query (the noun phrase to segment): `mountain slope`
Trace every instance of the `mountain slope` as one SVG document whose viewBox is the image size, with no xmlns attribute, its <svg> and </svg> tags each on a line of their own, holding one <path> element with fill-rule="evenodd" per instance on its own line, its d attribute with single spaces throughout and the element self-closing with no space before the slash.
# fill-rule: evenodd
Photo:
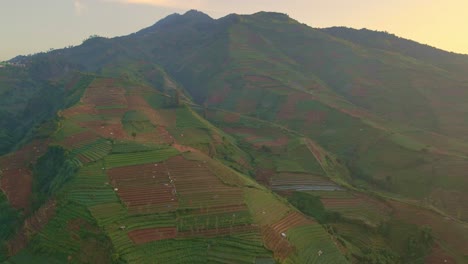
<svg viewBox="0 0 468 264">
<path fill-rule="evenodd" d="M 196 10 L 182 15 L 172 15 L 150 27 L 128 36 L 111 39 L 93 38 L 76 47 L 15 59 L 17 65 L 0 68 L 4 117 L 13 112 L 20 122 L 4 119 L 0 125 L 4 136 L 2 151 L 18 150 L 1 158 L 1 188 L 6 198 L 0 201 L 11 213 L 5 220 L 9 227 L 2 237 L 8 242 L 10 255 L 21 252 L 9 261 L 19 263 L 37 257 L 59 262 L 70 257 L 80 263 L 99 256 L 104 261 L 151 262 L 144 255 L 158 249 L 167 249 L 158 261 L 163 262 L 175 256 L 171 248 L 188 248 L 179 261 L 272 261 L 312 264 L 326 258 L 332 263 L 349 261 L 354 262 L 407 263 L 442 258 L 462 263 L 468 255 L 468 249 L 458 243 L 467 239 L 468 200 L 466 172 L 468 168 L 466 56 L 447 53 L 381 33 L 338 28 L 313 29 L 282 14 L 263 12 L 247 16 L 232 15 L 216 20 Z M 87 246 L 97 241 L 104 245 L 95 254 L 76 260 Z M 46 241 L 59 231 L 66 234 L 61 241 L 70 246 L 60 249 Z M 56 178 L 40 173 L 41 163 L 56 171 Z M 180 192 L 170 178 L 173 173 L 181 178 Z M 39 104 L 41 95 L 48 92 L 52 94 L 44 106 Z M 74 223 L 88 230 L 63 228 Z M 267 210 L 278 207 L 278 215 L 269 215 Z M 428 217 L 423 223 L 415 217 L 420 214 Z M 239 247 L 250 254 L 239 255 Z M 289 202 L 308 216 L 301 215 Z M 191 171 L 201 173 L 190 178 Z M 266 187 L 258 185 L 247 174 Z"/>
<path fill-rule="evenodd" d="M 39 208 L 25 223 L 39 222 L 44 224 L 26 224 L 8 244 L 8 254 L 15 255 L 30 242 L 26 250 L 11 259 L 12 263 L 45 259 L 59 262 L 66 261 L 87 262 L 100 258 L 102 262 L 121 261 L 131 263 L 169 262 L 194 263 L 219 262 L 251 263 L 261 259 L 266 261 L 276 259 L 282 261 L 311 260 L 317 258 L 316 251 L 321 250 L 325 253 L 320 259 L 335 263 L 347 263 L 323 227 L 248 178 L 226 167 L 201 151 L 206 150 L 213 158 L 217 155 L 210 150 L 201 146 L 222 137 L 216 131 L 207 127 L 185 106 L 165 108 L 165 96 L 151 88 L 115 79 L 95 77 L 78 104 L 61 112 L 59 129 L 51 134 L 47 152 L 37 160 L 33 157 L 24 161 L 35 163 L 32 170 L 33 182 L 31 189 L 21 192 L 1 186 L 11 201 L 16 197 L 28 201 L 23 195 L 32 197 L 32 205 L 17 203 L 16 208 Z M 6 172 L 2 179 L 10 177 L 11 163 L 2 167 Z M 21 153 L 15 153 L 11 158 L 20 166 Z M 307 228 L 308 234 L 301 231 L 300 237 L 295 233 L 297 228 Z M 89 246 L 97 243 L 99 247 L 88 253 Z M 70 166 L 74 168 L 71 174 L 65 174 Z M 40 180 L 44 172 L 47 180 Z M 55 174 L 52 166 L 58 166 Z M 200 150 L 189 146 L 197 146 Z"/>
</svg>

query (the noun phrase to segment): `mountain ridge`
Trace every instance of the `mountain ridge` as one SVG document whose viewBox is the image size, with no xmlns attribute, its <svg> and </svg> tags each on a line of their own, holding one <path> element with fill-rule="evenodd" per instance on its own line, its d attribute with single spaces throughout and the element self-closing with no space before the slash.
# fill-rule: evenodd
<svg viewBox="0 0 468 264">
<path fill-rule="evenodd" d="M 1 115 L 18 117 L 18 122 L 1 126 L 3 154 L 16 147 L 16 151 L 1 158 L 1 188 L 6 197 L 0 205 L 13 206 L 9 226 L 35 220 L 30 201 L 47 206 L 45 198 L 58 199 L 59 211 L 80 214 L 107 248 L 102 254 L 117 254 L 116 260 L 136 262 L 152 247 L 195 245 L 201 248 L 216 242 L 225 245 L 238 242 L 251 249 L 249 259 L 264 258 L 287 262 L 320 260 L 318 243 L 326 243 L 336 259 L 354 262 L 385 259 L 385 263 L 406 263 L 420 259 L 429 261 L 441 257 L 462 263 L 468 253 L 458 242 L 466 240 L 465 228 L 468 215 L 465 172 L 468 167 L 468 143 L 465 99 L 468 95 L 464 56 L 443 53 L 443 58 L 416 52 L 420 45 L 403 40 L 381 33 L 343 29 L 314 29 L 279 13 L 262 12 L 251 15 L 231 15 L 215 20 L 196 10 L 180 15 L 172 15 L 137 33 L 117 38 L 91 38 L 79 46 L 13 60 L 21 66 L 10 65 L 0 69 L 0 91 L 3 96 Z M 133 166 L 167 166 L 168 172 L 183 180 L 189 171 L 206 166 L 217 177 L 205 176 L 181 184 L 181 208 L 162 213 L 159 202 L 146 201 L 150 191 L 139 185 L 149 178 L 143 174 L 134 179 L 128 178 Z M 9 244 L 27 246 L 23 251 L 9 250 L 15 261 L 24 256 L 59 257 L 62 251 L 41 240 L 58 231 L 78 235 L 87 241 L 84 234 L 58 229 L 70 215 L 60 214 L 47 225 L 33 230 L 33 240 L 23 244 L 24 230 L 16 225 L 17 237 L 7 234 Z M 241 224 L 225 224 L 231 229 L 227 240 L 221 239 L 226 233 L 208 213 L 219 208 L 205 205 L 224 200 L 223 207 L 239 210 Z M 212 197 L 195 187 L 205 180 L 228 192 L 238 184 L 238 175 L 257 189 L 245 186 L 232 200 L 222 192 Z M 148 230 L 129 225 L 142 210 L 149 210 L 166 222 L 149 222 Z M 263 216 L 262 208 L 281 202 L 288 213 L 269 223 Z M 44 183 L 41 164 L 49 159 L 58 166 L 51 187 Z M 321 240 L 299 241 L 300 233 L 320 232 Z M 201 261 L 221 256 L 209 250 L 195 255 Z M 113 213 L 127 230 L 108 224 Z M 71 242 L 70 256 L 75 257 L 84 249 Z M 16 199 L 14 186 L 32 186 Z M 142 196 L 132 193 L 125 181 L 141 188 Z M 27 149 L 38 149 L 37 157 L 23 157 Z M 133 199 L 149 202 L 146 206 L 132 207 Z M 382 46 L 381 36 L 398 44 Z M 289 217 L 298 221 L 296 226 L 284 226 Z M 49 149 L 35 145 L 37 141 L 49 144 Z M 431 55 L 442 53 L 425 46 Z M 187 165 L 187 169 L 176 167 L 177 162 Z M 79 171 L 75 173 L 71 164 L 78 164 Z M 53 252 L 50 256 L 42 255 L 41 250 Z M 426 215 L 427 220 L 417 219 L 418 214 Z M 99 214 L 106 207 L 111 214 Z M 236 203 L 246 202 L 248 210 Z M 92 197 L 104 197 L 103 203 Z M 94 174 L 99 183 L 89 179 Z M 168 236 L 159 242 L 158 236 Z"/>
</svg>

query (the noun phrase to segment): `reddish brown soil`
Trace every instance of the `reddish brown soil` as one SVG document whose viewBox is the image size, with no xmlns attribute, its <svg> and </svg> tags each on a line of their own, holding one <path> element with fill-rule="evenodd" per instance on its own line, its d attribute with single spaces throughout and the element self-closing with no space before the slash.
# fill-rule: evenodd
<svg viewBox="0 0 468 264">
<path fill-rule="evenodd" d="M 175 143 L 171 145 L 173 146 L 171 147 L 173 147 L 179 151 L 183 153 L 184 152 L 195 152 L 200 153 L 201 151 L 197 149 L 190 147 L 191 146 L 182 145 Z"/>
<path fill-rule="evenodd" d="M 169 176 L 166 166 L 161 163 L 156 164 L 150 164 L 122 167 L 111 169 L 107 172 L 113 188 L 117 188 L 117 192 L 123 203 L 132 211 L 153 211 L 157 212 L 166 211 L 172 211 L 176 209 L 178 205 L 178 201 L 175 187 Z"/>
<path fill-rule="evenodd" d="M 12 169 L 3 171 L 3 175 L 1 179 L 1 187 L 2 191 L 6 194 L 7 198 L 12 206 L 17 209 L 25 209 L 29 207 L 29 202 L 31 194 L 32 188 L 32 174 L 30 170 L 25 168 L 21 168 L 19 169 Z"/>
<path fill-rule="evenodd" d="M 47 141 L 34 141 L 12 154 L 5 156 L 0 159 L 0 168 L 1 172 L 0 187 L 13 207 L 17 209 L 28 209 L 32 186 L 32 174 L 29 169 L 29 165 L 35 163 L 38 158 L 45 153 L 49 142 Z"/>
<path fill-rule="evenodd" d="M 112 122 L 114 123 L 103 121 L 88 121 L 86 122 L 80 122 L 79 124 L 83 127 L 88 128 L 94 131 L 100 136 L 104 138 L 125 139 L 130 139 L 130 138 L 125 131 L 122 126 L 121 122 Z"/>
<path fill-rule="evenodd" d="M 70 136 L 65 139 L 62 144 L 67 147 L 72 148 L 76 148 L 84 145 L 98 139 L 99 137 L 94 133 L 90 131 L 85 131 Z"/>
<path fill-rule="evenodd" d="M 74 115 L 83 114 L 97 115 L 97 110 L 91 105 L 77 105 L 77 106 L 66 109 L 61 112 L 61 115 L 66 118 L 73 117 Z"/>
<path fill-rule="evenodd" d="M 286 216 L 278 222 L 270 226 L 265 227 L 262 232 L 266 247 L 274 252 L 275 257 L 281 260 L 286 258 L 288 255 L 294 251 L 294 249 L 287 239 L 282 234 L 287 232 L 289 229 L 305 225 L 314 224 L 315 222 L 307 218 L 300 213 L 296 212 L 291 212 Z"/>
<path fill-rule="evenodd" d="M 44 205 L 36 212 L 32 216 L 25 220 L 23 227 L 19 230 L 15 237 L 9 241 L 7 246 L 8 248 L 9 255 L 12 256 L 16 254 L 24 248 L 25 248 L 30 238 L 41 230 L 49 221 L 55 214 L 56 202 L 52 200 L 48 202 Z"/>
<path fill-rule="evenodd" d="M 294 248 L 285 237 L 282 236 L 281 233 L 276 232 L 272 227 L 266 226 L 268 227 L 263 228 L 262 231 L 262 236 L 266 247 L 272 251 L 276 259 L 283 260 L 290 254 L 295 250 Z"/>
<path fill-rule="evenodd" d="M 289 229 L 297 227 L 317 223 L 307 218 L 302 214 L 297 212 L 292 212 L 286 216 L 278 222 L 270 226 L 276 231 L 274 232 L 282 233 L 287 232 Z"/>
<path fill-rule="evenodd" d="M 162 240 L 167 239 L 172 239 L 177 237 L 177 228 L 175 227 L 165 227 L 163 228 L 154 228 L 134 230 L 129 232 L 128 233 L 129 238 L 136 244 L 142 244 L 150 242 Z"/>
<path fill-rule="evenodd" d="M 130 109 L 127 108 L 116 108 L 112 109 L 97 109 L 98 116 L 99 115 L 105 116 L 108 118 L 110 117 L 116 119 L 121 120 L 126 112 Z"/>
<path fill-rule="evenodd" d="M 181 155 L 170 159 L 165 162 L 166 165 L 174 182 L 177 192 L 183 199 L 191 201 L 190 205 L 196 208 L 200 208 L 202 205 L 211 207 L 214 206 L 243 204 L 243 196 L 242 189 L 225 185 L 203 162 L 185 160 Z"/>
<path fill-rule="evenodd" d="M 86 104 L 96 106 L 103 106 L 124 105 L 128 105 L 125 96 L 126 92 L 124 88 L 113 86 L 114 80 L 110 79 L 101 79 L 99 80 L 95 80 L 87 89 L 81 101 Z"/>
</svg>

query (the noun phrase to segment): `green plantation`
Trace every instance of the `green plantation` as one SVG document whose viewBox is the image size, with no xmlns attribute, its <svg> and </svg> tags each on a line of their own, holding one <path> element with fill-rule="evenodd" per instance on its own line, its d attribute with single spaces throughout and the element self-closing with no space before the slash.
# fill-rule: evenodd
<svg viewBox="0 0 468 264">
<path fill-rule="evenodd" d="M 231 15 L 217 20 L 193 10 L 183 15 L 175 14 L 137 33 L 117 38 L 92 37 L 79 46 L 14 59 L 0 68 L 0 262 L 9 264 L 44 263 L 331 263 L 393 264 L 398 263 L 466 263 L 468 259 L 466 222 L 468 218 L 468 203 L 466 174 L 468 170 L 467 57 L 435 49 L 382 32 L 344 28 L 314 29 L 280 13 L 261 12 L 251 15 Z"/>
</svg>

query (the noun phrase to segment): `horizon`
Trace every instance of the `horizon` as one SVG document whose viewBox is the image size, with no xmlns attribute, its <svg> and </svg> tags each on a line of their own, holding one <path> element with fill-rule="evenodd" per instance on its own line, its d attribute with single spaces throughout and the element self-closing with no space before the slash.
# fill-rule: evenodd
<svg viewBox="0 0 468 264">
<path fill-rule="evenodd" d="M 78 46 L 91 35 L 97 35 L 109 38 L 131 34 L 152 25 L 167 16 L 176 13 L 182 14 L 190 10 L 197 10 L 217 19 L 233 13 L 240 14 L 252 14 L 263 11 L 284 13 L 292 18 L 313 28 L 345 27 L 357 29 L 367 29 L 391 34 L 449 52 L 468 55 L 468 31 L 461 20 L 468 20 L 461 15 L 464 7 L 468 8 L 468 2 L 452 0 L 452 5 L 441 5 L 434 2 L 423 2 L 427 5 L 422 6 L 423 1 L 417 0 L 408 5 L 398 0 L 396 4 L 380 3 L 373 3 L 369 0 L 360 0 L 361 5 L 347 3 L 341 0 L 333 0 L 326 3 L 315 3 L 311 12 L 303 8 L 312 6 L 307 1 L 301 0 L 293 4 L 271 3 L 265 0 L 255 0 L 245 4 L 235 5 L 226 1 L 200 0 L 195 3 L 186 4 L 179 0 L 77 0 L 71 1 L 45 0 L 40 2 L 31 2 L 25 7 L 23 3 L 31 1 L 23 1 L 5 3 L 4 13 L 0 13 L 0 23 L 7 26 L 0 27 L 0 33 L 3 37 L 0 53 L 0 61 L 5 61 L 20 55 L 27 55 L 70 46 Z"/>
</svg>

